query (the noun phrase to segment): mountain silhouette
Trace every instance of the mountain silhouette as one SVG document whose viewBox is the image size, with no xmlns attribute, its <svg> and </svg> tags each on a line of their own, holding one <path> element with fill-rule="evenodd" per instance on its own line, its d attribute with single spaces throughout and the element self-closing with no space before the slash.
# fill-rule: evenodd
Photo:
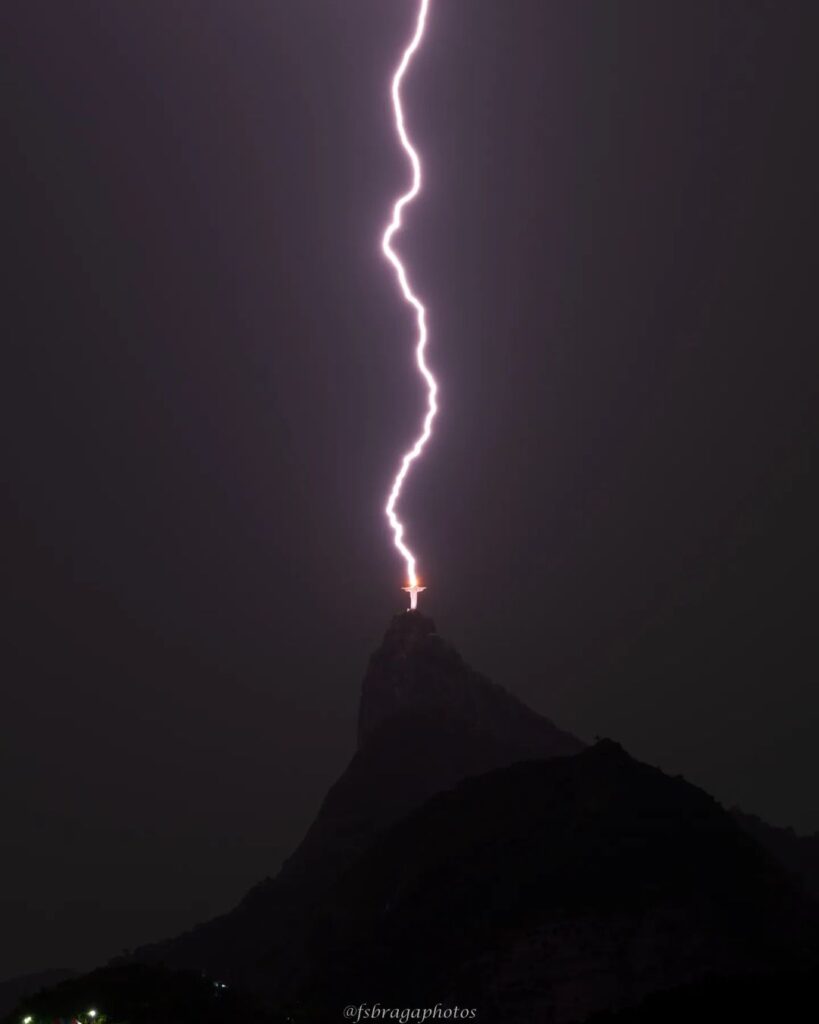
<svg viewBox="0 0 819 1024">
<path fill-rule="evenodd" d="M 653 996 L 678 989 L 697 1006 L 714 978 L 722 999 L 746 990 L 748 977 L 770 978 L 769 993 L 783 977 L 811 978 L 819 962 L 819 910 L 798 871 L 811 872 L 813 847 L 738 812 L 728 812 L 701 789 L 635 760 L 610 739 L 589 747 L 469 667 L 427 616 L 407 611 L 394 617 L 362 680 L 356 753 L 327 794 L 311 827 L 277 876 L 256 885 L 232 911 L 174 938 L 139 949 L 98 973 L 69 981 L 35 1003 L 58 1017 L 61 1001 L 86 998 L 90 984 L 107 987 L 120 1007 L 133 1000 L 133 1019 L 148 1019 L 165 980 L 179 996 L 197 979 L 228 986 L 240 1006 L 245 991 L 276 1021 L 336 1021 L 345 1005 L 432 1006 L 439 1003 L 476 1009 L 481 1021 L 568 1023 L 602 1012 L 653 1012 Z M 226 1003 L 214 1003 L 194 986 L 216 1020 L 231 1019 Z"/>
<path fill-rule="evenodd" d="M 581 751 L 585 745 L 470 668 L 453 647 L 438 635 L 432 620 L 416 611 L 394 616 L 378 649 L 372 654 L 362 686 L 357 749 L 348 767 L 329 791 L 304 839 L 276 877 L 257 884 L 234 910 L 175 939 L 135 951 L 137 959 L 164 963 L 177 968 L 198 969 L 249 987 L 270 989 L 293 968 L 294 938 L 340 873 L 365 851 L 380 831 L 432 796 L 472 776 L 528 758 L 567 756 Z"/>
<path fill-rule="evenodd" d="M 612 741 L 603 741 L 573 757 L 519 763 L 469 780 L 431 800 L 384 833 L 328 895 L 300 955 L 301 975 L 293 980 L 289 1011 L 310 1020 L 330 1020 L 344 1004 L 432 1005 L 437 1001 L 477 1008 L 480 1020 L 565 1022 L 581 1020 L 596 1010 L 626 1006 L 653 992 L 716 975 L 730 976 L 810 967 L 819 960 L 819 914 L 800 886 L 706 792 L 634 760 Z"/>
<path fill-rule="evenodd" d="M 757 816 L 746 813 L 737 808 L 733 808 L 732 813 L 738 823 L 779 861 L 792 872 L 800 876 L 814 897 L 819 899 L 819 832 L 808 835 L 798 835 L 791 827 L 783 828 L 770 825 Z"/>
</svg>

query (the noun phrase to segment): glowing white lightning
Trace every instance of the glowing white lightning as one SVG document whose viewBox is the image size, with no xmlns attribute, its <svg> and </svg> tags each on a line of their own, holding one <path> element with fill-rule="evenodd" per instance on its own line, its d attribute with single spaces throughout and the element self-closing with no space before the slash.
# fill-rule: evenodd
<svg viewBox="0 0 819 1024">
<path fill-rule="evenodd" d="M 392 247 L 392 237 L 402 227 L 402 211 L 420 192 L 422 185 L 422 175 L 420 159 L 410 140 L 406 131 L 400 93 L 403 78 L 424 34 L 430 0 L 420 0 L 415 31 L 392 78 L 391 93 L 397 134 L 412 167 L 412 182 L 409 190 L 398 198 L 393 207 L 391 219 L 382 237 L 382 251 L 394 268 L 401 291 L 406 302 L 414 308 L 417 320 L 416 364 L 427 386 L 427 408 L 421 432 L 412 446 L 403 456 L 386 503 L 385 512 L 393 532 L 394 544 L 406 561 L 409 587 L 405 588 L 411 595 L 411 609 L 416 607 L 418 593 L 421 589 L 416 571 L 416 559 L 403 540 L 404 528 L 394 509 L 411 465 L 421 454 L 432 433 L 432 424 L 437 412 L 437 383 L 425 360 L 425 351 L 427 343 L 426 309 L 409 284 L 407 273 L 399 257 Z"/>
</svg>

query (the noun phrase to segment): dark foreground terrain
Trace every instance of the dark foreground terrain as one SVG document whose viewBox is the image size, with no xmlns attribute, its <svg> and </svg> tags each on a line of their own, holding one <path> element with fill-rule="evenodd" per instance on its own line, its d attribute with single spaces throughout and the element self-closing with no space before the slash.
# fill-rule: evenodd
<svg viewBox="0 0 819 1024">
<path fill-rule="evenodd" d="M 357 752 L 327 796 L 312 827 L 277 877 L 258 884 L 232 912 L 182 935 L 24 1000 L 8 1020 L 65 1018 L 94 1006 L 113 1020 L 138 1022 L 337 1021 L 349 1003 L 409 1008 L 461 1006 L 475 1009 L 479 1020 L 508 1022 L 663 1021 L 734 1016 L 766 1007 L 768 1020 L 788 1015 L 787 1006 L 816 1003 L 816 969 L 819 964 L 819 910 L 810 889 L 815 886 L 814 846 L 721 805 L 697 787 L 635 760 L 608 739 L 587 747 L 469 668 L 422 614 L 406 613 L 395 617 L 369 666 L 362 688 Z"/>
</svg>

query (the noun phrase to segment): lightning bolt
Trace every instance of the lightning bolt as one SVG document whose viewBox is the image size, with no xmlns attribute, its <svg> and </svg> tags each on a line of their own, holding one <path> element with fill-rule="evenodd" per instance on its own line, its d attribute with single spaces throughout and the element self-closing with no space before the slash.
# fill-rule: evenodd
<svg viewBox="0 0 819 1024">
<path fill-rule="evenodd" d="M 401 96 L 401 85 L 414 55 L 419 47 L 425 30 L 430 0 L 420 0 L 414 33 L 403 54 L 392 78 L 391 95 L 397 135 L 411 165 L 412 179 L 410 189 L 400 196 L 393 205 L 391 217 L 382 237 L 382 252 L 394 269 L 404 300 L 416 311 L 417 333 L 415 352 L 417 367 L 427 387 L 427 406 L 420 434 L 402 457 L 384 510 L 393 533 L 394 544 L 405 560 L 409 586 L 417 586 L 416 558 L 404 541 L 404 527 L 397 515 L 395 509 L 411 465 L 422 453 L 432 433 L 432 424 L 438 410 L 437 399 L 438 385 L 426 362 L 425 354 L 428 338 L 425 307 L 410 285 L 406 269 L 392 246 L 392 238 L 402 226 L 403 209 L 416 198 L 422 187 L 422 171 L 420 159 L 406 131 Z"/>
</svg>

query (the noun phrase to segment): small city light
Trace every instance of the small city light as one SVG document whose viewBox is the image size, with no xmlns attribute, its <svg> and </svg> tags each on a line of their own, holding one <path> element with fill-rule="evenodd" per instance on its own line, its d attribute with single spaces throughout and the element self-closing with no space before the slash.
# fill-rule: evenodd
<svg viewBox="0 0 819 1024">
<path fill-rule="evenodd" d="M 33 1020 L 33 1017 L 29 1015 L 23 1018 L 23 1024 L 32 1024 Z"/>
<path fill-rule="evenodd" d="M 87 1016 L 91 1018 L 95 1018 L 97 1016 L 97 1012 L 95 1009 L 91 1009 L 87 1012 Z"/>
</svg>

